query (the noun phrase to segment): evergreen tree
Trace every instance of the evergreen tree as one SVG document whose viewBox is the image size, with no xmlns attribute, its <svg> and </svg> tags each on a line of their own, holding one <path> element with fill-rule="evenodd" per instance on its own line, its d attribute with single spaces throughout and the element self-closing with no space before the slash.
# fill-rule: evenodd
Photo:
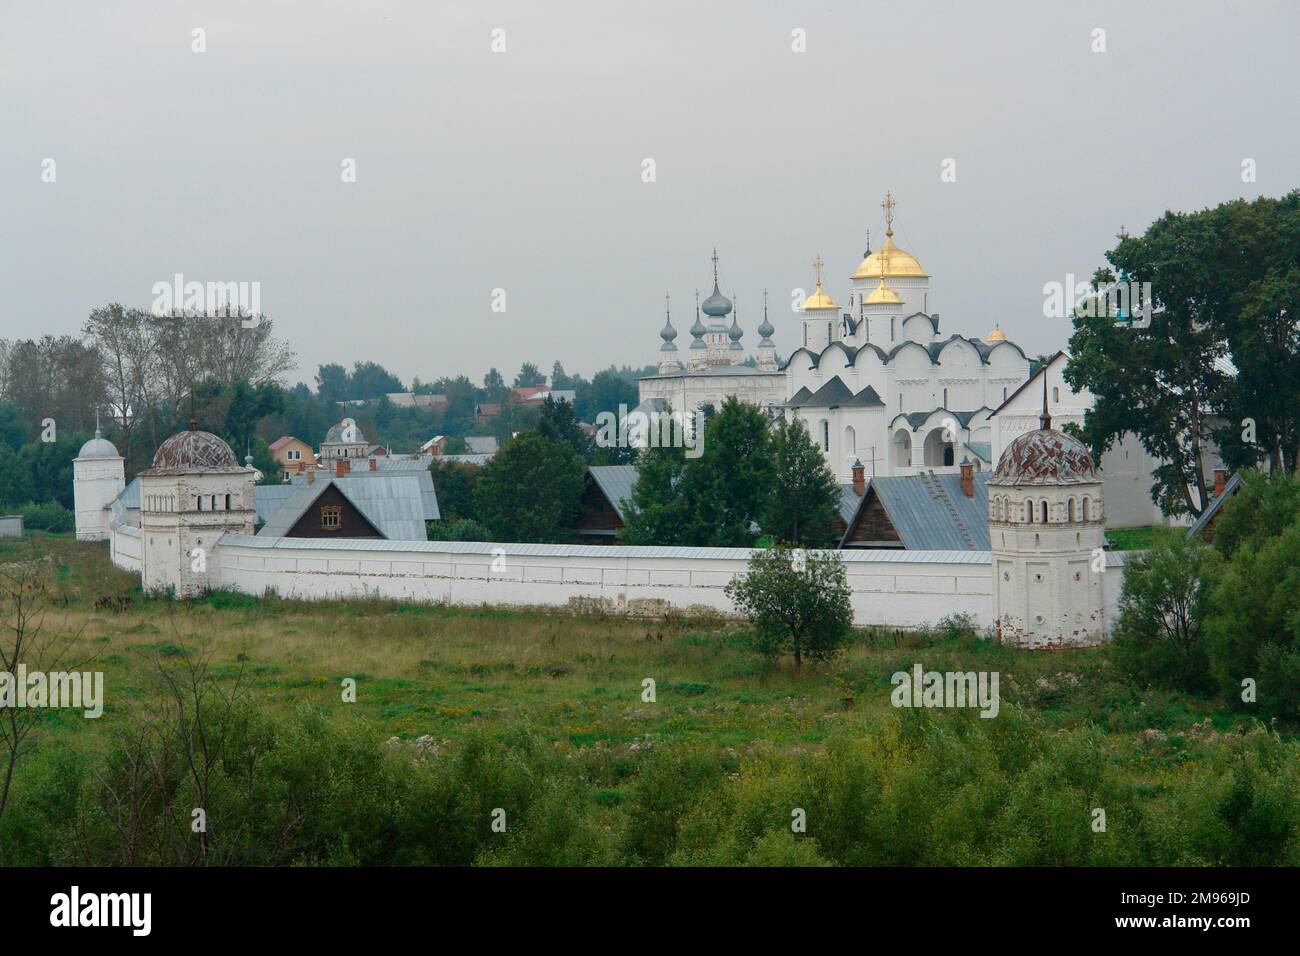
<svg viewBox="0 0 1300 956">
<path fill-rule="evenodd" d="M 803 422 L 797 419 L 790 422 L 780 419 L 771 434 L 773 469 L 774 473 L 762 513 L 762 530 L 780 541 L 814 547 L 828 547 L 835 543 L 833 525 L 840 496 L 840 489 L 820 450 L 812 441 Z"/>
</svg>

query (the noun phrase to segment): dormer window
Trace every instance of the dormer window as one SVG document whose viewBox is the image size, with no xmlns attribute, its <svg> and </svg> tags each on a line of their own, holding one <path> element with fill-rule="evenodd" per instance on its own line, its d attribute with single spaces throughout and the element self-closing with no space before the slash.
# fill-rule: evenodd
<svg viewBox="0 0 1300 956">
<path fill-rule="evenodd" d="M 341 506 L 335 505 L 329 505 L 321 507 L 321 529 L 325 531 L 336 531 L 340 529 L 341 525 Z"/>
</svg>

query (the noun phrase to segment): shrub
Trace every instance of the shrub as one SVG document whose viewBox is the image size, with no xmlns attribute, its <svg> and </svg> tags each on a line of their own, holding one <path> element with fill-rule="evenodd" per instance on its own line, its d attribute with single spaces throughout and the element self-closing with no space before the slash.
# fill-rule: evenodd
<svg viewBox="0 0 1300 956">
<path fill-rule="evenodd" d="M 75 530 L 75 518 L 74 513 L 57 502 L 35 503 L 29 502 L 10 509 L 12 513 L 22 515 L 26 531 L 70 532 Z"/>
<path fill-rule="evenodd" d="M 1208 583 L 1217 565 L 1215 552 L 1180 529 L 1160 529 L 1152 533 L 1152 547 L 1130 556 L 1124 573 L 1114 645 L 1114 659 L 1122 671 L 1142 682 L 1203 692 L 1212 686 L 1202 633 Z"/>
<path fill-rule="evenodd" d="M 726 587 L 726 594 L 755 626 L 757 647 L 770 657 L 792 652 L 797 669 L 805 655 L 816 661 L 830 660 L 838 654 L 852 631 L 852 610 L 843 562 L 835 552 L 806 551 L 779 545 L 771 549 L 755 551 L 749 562 L 747 575 L 732 580 Z"/>
</svg>

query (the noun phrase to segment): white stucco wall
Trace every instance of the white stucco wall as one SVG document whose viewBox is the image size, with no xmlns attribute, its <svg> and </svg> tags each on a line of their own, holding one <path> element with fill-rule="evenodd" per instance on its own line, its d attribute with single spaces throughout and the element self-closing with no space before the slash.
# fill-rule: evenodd
<svg viewBox="0 0 1300 956">
<path fill-rule="evenodd" d="M 477 605 L 579 608 L 602 605 L 614 612 L 654 615 L 701 606 L 729 614 L 735 610 L 722 588 L 746 569 L 749 549 L 624 547 L 436 542 L 289 539 L 226 534 L 219 540 L 209 561 L 209 586 L 258 595 L 273 591 L 287 598 L 314 599 L 375 596 L 421 602 Z M 968 613 L 982 629 L 993 626 L 992 562 L 988 552 L 862 550 L 838 552 L 845 563 L 856 624 L 909 628 L 932 625 L 949 614 Z M 114 563 L 127 570 L 140 571 L 140 529 L 115 527 L 111 544 Z M 1123 553 L 1110 553 L 1104 584 L 1108 618 L 1113 621 L 1123 572 Z"/>
<path fill-rule="evenodd" d="M 123 570 L 139 572 L 142 566 L 142 540 L 139 528 L 127 525 L 119 525 L 111 529 L 110 544 L 110 557 L 114 564 Z"/>
</svg>

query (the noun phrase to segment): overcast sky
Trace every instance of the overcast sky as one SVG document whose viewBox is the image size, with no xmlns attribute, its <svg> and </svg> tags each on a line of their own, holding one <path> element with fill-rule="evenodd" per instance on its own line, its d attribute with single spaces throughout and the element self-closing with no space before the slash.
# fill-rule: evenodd
<svg viewBox="0 0 1300 956">
<path fill-rule="evenodd" d="M 153 283 L 172 278 L 261 282 L 261 306 L 299 356 L 297 377 L 310 382 L 319 362 L 375 359 L 408 381 L 500 368 L 510 379 L 523 360 L 580 371 L 656 361 L 666 292 L 672 293 L 679 348 L 693 319 L 692 291 L 708 293 L 713 245 L 752 351 L 765 287 L 782 355 L 801 340 L 790 290 L 810 286 L 813 256 L 826 260 L 827 291 L 843 305 L 868 232 L 880 244 L 884 191 L 896 196 L 896 240 L 932 273 L 930 308 L 943 314 L 943 331 L 984 336 L 996 321 L 1031 355 L 1066 346 L 1068 322 L 1043 317 L 1043 283 L 1093 271 L 1121 225 L 1139 232 L 1166 209 L 1193 210 L 1241 196 L 1280 195 L 1300 184 L 1300 6 L 1297 2 L 1023 3 L 489 2 L 271 0 L 0 0 L 0 337 L 76 332 L 92 307 L 113 301 L 149 307 Z M 340 181 L 344 159 L 356 160 L 356 183 Z M 55 159 L 56 182 L 41 182 L 44 159 Z M 792 52 L 793 30 L 806 31 L 806 53 Z M 1242 182 L 1244 159 L 1256 161 L 1257 182 Z M 941 181 L 942 162 L 956 160 L 956 182 Z M 506 312 L 491 311 L 495 288 L 506 290 Z M 194 29 L 206 31 L 206 53 L 192 52 Z M 643 159 L 654 159 L 656 182 L 642 182 Z M 495 28 L 504 29 L 506 52 L 491 52 Z M 1105 53 L 1093 53 L 1095 27 L 1105 29 Z"/>
</svg>

